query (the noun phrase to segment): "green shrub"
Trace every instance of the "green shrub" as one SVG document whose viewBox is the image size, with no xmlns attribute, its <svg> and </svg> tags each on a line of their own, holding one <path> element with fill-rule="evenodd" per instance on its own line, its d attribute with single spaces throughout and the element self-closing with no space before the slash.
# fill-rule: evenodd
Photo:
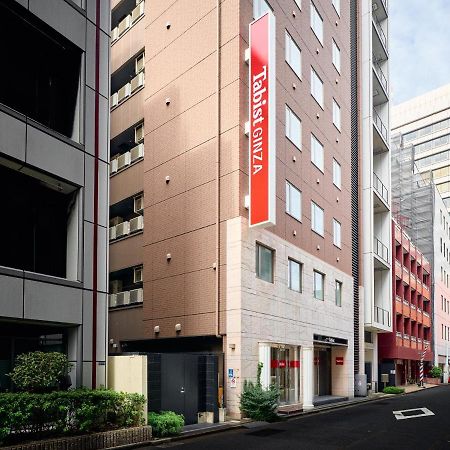
<svg viewBox="0 0 450 450">
<path fill-rule="evenodd" d="M 442 369 L 438 366 L 433 366 L 430 370 L 428 374 L 429 377 L 434 378 L 440 378 L 442 375 Z"/>
<path fill-rule="evenodd" d="M 52 352 L 46 353 L 38 351 L 19 355 L 16 359 L 14 368 L 10 374 L 11 379 L 18 390 L 32 392 L 48 392 L 57 389 L 66 376 L 67 376 L 71 366 L 65 354 L 57 352 Z"/>
<path fill-rule="evenodd" d="M 148 415 L 148 424 L 152 426 L 152 434 L 157 437 L 162 437 L 180 434 L 184 425 L 184 416 L 171 411 L 161 411 L 160 413 L 150 412 Z"/>
<path fill-rule="evenodd" d="M 272 385 L 267 389 L 263 389 L 260 381 L 263 364 L 259 362 L 257 372 L 257 381 L 255 385 L 252 381 L 245 380 L 244 383 L 243 392 L 240 399 L 240 409 L 246 416 L 254 420 L 265 421 L 273 421 L 277 419 L 276 410 L 278 406 L 278 401 L 280 393 L 278 386 Z"/>
<path fill-rule="evenodd" d="M 405 389 L 404 388 L 400 388 L 393 386 L 388 386 L 383 389 L 383 393 L 388 394 L 400 394 L 404 393 Z"/>
<path fill-rule="evenodd" d="M 146 399 L 142 395 L 124 393 L 103 389 L 97 390 L 77 389 L 68 391 L 56 391 L 49 393 L 29 393 L 25 392 L 13 393 L 0 393 L 0 442 L 12 437 L 16 440 L 40 437 L 44 435 L 54 435 L 84 433 L 115 428 L 138 426 L 143 424 L 143 407 Z"/>
</svg>

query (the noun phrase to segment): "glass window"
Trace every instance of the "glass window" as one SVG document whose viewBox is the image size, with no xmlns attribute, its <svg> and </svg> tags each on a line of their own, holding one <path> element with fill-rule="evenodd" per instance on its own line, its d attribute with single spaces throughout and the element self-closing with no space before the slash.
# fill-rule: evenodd
<svg viewBox="0 0 450 450">
<path fill-rule="evenodd" d="M 341 223 L 335 219 L 333 219 L 333 241 L 334 245 L 340 248 L 341 248 Z"/>
<path fill-rule="evenodd" d="M 260 17 L 267 12 L 271 10 L 270 6 L 266 0 L 254 0 L 253 3 L 253 15 L 254 19 L 256 19 Z"/>
<path fill-rule="evenodd" d="M 325 275 L 315 270 L 314 271 L 314 275 L 313 279 L 314 287 L 313 286 L 314 292 L 314 298 L 321 300 L 324 300 L 324 283 Z"/>
<path fill-rule="evenodd" d="M 335 301 L 337 306 L 341 307 L 342 305 L 342 282 L 336 280 L 335 291 Z"/>
<path fill-rule="evenodd" d="M 300 221 L 301 219 L 301 191 L 299 190 L 290 183 L 286 181 L 286 212 L 296 219 Z"/>
<path fill-rule="evenodd" d="M 334 158 L 333 160 L 333 184 L 340 189 L 341 189 L 341 166 Z"/>
<path fill-rule="evenodd" d="M 302 264 L 292 259 L 288 259 L 288 285 L 289 289 L 299 292 L 302 292 Z"/>
<path fill-rule="evenodd" d="M 324 94 L 323 82 L 322 81 L 317 74 L 313 68 L 311 66 L 311 94 L 321 107 L 323 108 Z"/>
<path fill-rule="evenodd" d="M 311 136 L 311 160 L 315 166 L 323 172 L 324 170 L 324 148 L 323 146 L 312 133 Z"/>
<path fill-rule="evenodd" d="M 299 78 L 301 78 L 301 53 L 300 49 L 295 42 L 289 33 L 286 30 L 285 35 L 285 57 L 286 61 Z"/>
<path fill-rule="evenodd" d="M 314 231 L 322 236 L 324 235 L 324 210 L 315 203 L 311 201 L 311 218 L 312 224 L 311 226 L 313 231 Z"/>
<path fill-rule="evenodd" d="M 341 128 L 341 110 L 339 104 L 335 101 L 337 100 L 333 99 L 333 123 L 340 132 Z"/>
<path fill-rule="evenodd" d="M 256 276 L 261 279 L 269 282 L 273 283 L 273 273 L 274 251 L 262 245 L 257 243 L 256 246 Z"/>
<path fill-rule="evenodd" d="M 332 60 L 333 64 L 338 72 L 340 73 L 341 69 L 341 65 L 340 50 L 336 43 L 334 39 L 332 39 Z"/>
<path fill-rule="evenodd" d="M 310 5 L 311 7 L 311 16 L 310 14 L 311 27 L 314 33 L 322 45 L 323 45 L 323 21 L 313 2 L 312 1 Z"/>
<path fill-rule="evenodd" d="M 290 108 L 286 104 L 286 135 L 292 143 L 301 149 L 301 133 L 302 129 L 301 125 L 301 121 Z"/>
</svg>

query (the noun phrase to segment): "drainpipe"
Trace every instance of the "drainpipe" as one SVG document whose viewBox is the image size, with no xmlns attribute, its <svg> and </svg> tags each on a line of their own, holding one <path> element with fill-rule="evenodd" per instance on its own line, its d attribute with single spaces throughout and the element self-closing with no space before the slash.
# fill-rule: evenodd
<svg viewBox="0 0 450 450">
<path fill-rule="evenodd" d="M 217 136 L 216 149 L 216 284 L 215 300 L 216 306 L 215 322 L 216 328 L 216 337 L 222 337 L 220 333 L 220 316 L 219 312 L 220 304 L 220 109 L 221 105 L 220 98 L 220 34 L 221 30 L 220 23 L 220 0 L 217 0 L 216 4 L 217 10 L 217 58 L 216 65 L 217 113 L 216 132 Z"/>
</svg>

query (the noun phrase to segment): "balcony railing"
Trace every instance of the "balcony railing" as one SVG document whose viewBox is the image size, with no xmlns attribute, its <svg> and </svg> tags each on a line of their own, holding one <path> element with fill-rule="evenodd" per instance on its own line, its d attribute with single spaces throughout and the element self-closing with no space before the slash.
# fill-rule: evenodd
<svg viewBox="0 0 450 450">
<path fill-rule="evenodd" d="M 110 174 L 112 175 L 124 169 L 136 161 L 142 159 L 144 156 L 144 143 L 139 143 L 129 151 L 122 154 L 111 159 L 110 164 Z"/>
<path fill-rule="evenodd" d="M 374 178 L 373 182 L 374 184 L 374 188 L 387 204 L 389 203 L 389 195 L 388 190 L 385 186 L 381 180 L 376 174 L 375 171 L 373 174 Z"/>
<path fill-rule="evenodd" d="M 378 32 L 379 33 L 380 39 L 387 53 L 387 38 L 384 31 L 381 26 L 379 22 L 374 18 L 373 17 L 373 21 Z"/>
<path fill-rule="evenodd" d="M 109 227 L 109 240 L 111 241 L 125 237 L 143 230 L 144 226 L 144 217 L 141 215 L 138 216 L 127 221 L 124 221 L 113 226 Z"/>
<path fill-rule="evenodd" d="M 381 118 L 375 109 L 373 109 L 373 120 L 376 126 L 387 143 L 388 141 L 388 131 Z"/>
<path fill-rule="evenodd" d="M 374 306 L 374 314 L 375 322 L 381 324 L 385 326 L 390 326 L 391 322 L 390 319 L 390 312 L 380 307 L 376 306 Z"/>
<path fill-rule="evenodd" d="M 396 337 L 402 338 L 402 333 L 400 332 L 396 332 Z"/>
<path fill-rule="evenodd" d="M 376 237 L 374 237 L 374 250 L 375 254 L 388 264 L 389 264 L 389 248 L 384 244 Z"/>
<path fill-rule="evenodd" d="M 116 27 L 111 30 L 111 44 L 113 43 L 129 30 L 129 28 L 133 27 L 136 22 L 137 22 L 139 18 L 143 16 L 145 11 L 145 2 L 141 1 L 131 12 L 131 13 L 124 18 L 120 22 Z"/>
<path fill-rule="evenodd" d="M 381 67 L 378 63 L 374 61 L 373 65 L 376 72 L 380 80 L 381 84 L 385 90 L 388 95 L 389 95 L 388 86 L 388 82 L 386 77 Z"/>
<path fill-rule="evenodd" d="M 121 87 L 118 91 L 113 93 L 110 98 L 110 105 L 111 109 L 114 108 L 141 88 L 145 85 L 145 75 L 144 71 L 140 71 L 142 72 L 137 73 L 134 78 L 132 78 L 130 82 Z"/>
</svg>

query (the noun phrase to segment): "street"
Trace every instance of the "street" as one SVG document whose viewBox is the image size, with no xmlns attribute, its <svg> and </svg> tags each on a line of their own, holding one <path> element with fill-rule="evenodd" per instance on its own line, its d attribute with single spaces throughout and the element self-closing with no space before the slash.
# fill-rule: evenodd
<svg viewBox="0 0 450 450">
<path fill-rule="evenodd" d="M 437 388 L 429 389 L 404 396 L 387 398 L 359 405 L 307 416 L 252 429 L 240 429 L 182 441 L 176 441 L 155 447 L 158 448 L 181 447 L 185 450 L 222 449 L 226 450 L 303 449 L 450 449 L 450 386 L 442 386 Z M 412 409 L 425 407 L 435 415 L 398 420 L 394 416 L 393 411 Z M 417 414 L 419 412 L 411 412 L 404 415 Z"/>
</svg>

